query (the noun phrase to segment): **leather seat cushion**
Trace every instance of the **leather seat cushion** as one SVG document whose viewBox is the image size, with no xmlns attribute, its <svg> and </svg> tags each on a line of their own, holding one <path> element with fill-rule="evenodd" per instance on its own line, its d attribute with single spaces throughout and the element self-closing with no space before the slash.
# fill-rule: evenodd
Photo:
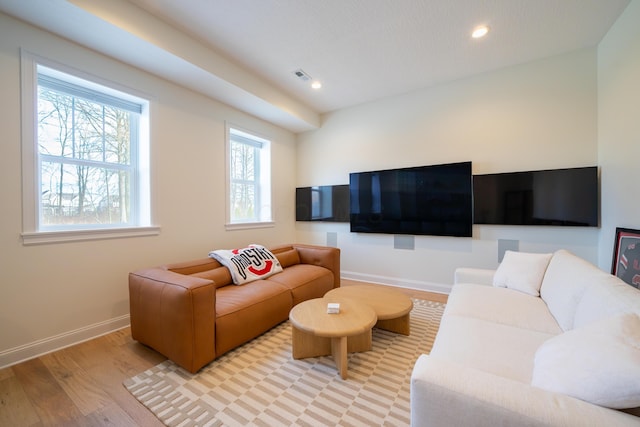
<svg viewBox="0 0 640 427">
<path fill-rule="evenodd" d="M 190 275 L 197 277 L 210 280 L 214 282 L 216 288 L 220 288 L 232 284 L 232 278 L 228 268 L 223 266 L 221 266 L 216 268 L 209 270 L 192 274 Z"/>
<path fill-rule="evenodd" d="M 296 249 L 291 246 L 282 246 L 280 247 L 272 248 L 271 250 L 273 254 L 277 257 L 283 268 L 286 268 L 293 265 L 300 264 L 300 257 L 297 249 Z"/>
<path fill-rule="evenodd" d="M 289 289 L 281 284 L 264 280 L 257 280 L 240 286 L 232 285 L 221 287 L 216 290 L 216 328 L 215 335 L 217 356 L 222 354 L 244 343 L 265 332 L 288 318 L 288 314 L 292 307 L 292 298 Z"/>
<path fill-rule="evenodd" d="M 268 278 L 267 281 L 276 282 L 290 289 L 293 296 L 293 304 L 294 306 L 303 301 L 310 299 L 323 297 L 325 293 L 332 289 L 334 281 L 333 273 L 329 270 L 325 268 L 308 264 L 298 264 L 290 266 L 283 271 Z"/>
</svg>

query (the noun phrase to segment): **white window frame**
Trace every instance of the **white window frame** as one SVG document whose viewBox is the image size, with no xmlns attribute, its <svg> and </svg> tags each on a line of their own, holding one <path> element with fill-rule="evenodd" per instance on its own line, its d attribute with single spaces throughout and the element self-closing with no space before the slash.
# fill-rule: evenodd
<svg viewBox="0 0 640 427">
<path fill-rule="evenodd" d="M 226 143 L 226 219 L 225 229 L 229 230 L 273 227 L 275 224 L 273 217 L 272 205 L 271 162 L 271 143 L 270 139 L 255 132 L 230 123 L 225 123 Z M 261 146 L 259 160 L 259 179 L 257 201 L 258 199 L 258 211 L 255 218 L 251 220 L 237 220 L 232 218 L 231 194 L 232 176 L 231 151 L 232 138 L 235 134 L 241 139 L 245 138 L 256 144 Z"/>
<path fill-rule="evenodd" d="M 127 88 L 35 54 L 21 50 L 22 142 L 22 166 L 23 244 L 28 245 L 63 242 L 155 235 L 159 234 L 160 228 L 152 225 L 151 202 L 149 131 L 150 102 L 147 97 L 137 91 Z M 108 224 L 90 224 L 79 227 L 40 227 L 40 163 L 37 133 L 38 125 L 37 112 L 38 92 L 38 66 L 59 72 L 83 86 L 139 103 L 142 107 L 138 131 L 138 143 L 136 156 L 131 156 L 138 158 L 135 175 L 137 198 L 132 202 L 136 204 L 135 217 L 130 225 L 116 226 Z"/>
</svg>

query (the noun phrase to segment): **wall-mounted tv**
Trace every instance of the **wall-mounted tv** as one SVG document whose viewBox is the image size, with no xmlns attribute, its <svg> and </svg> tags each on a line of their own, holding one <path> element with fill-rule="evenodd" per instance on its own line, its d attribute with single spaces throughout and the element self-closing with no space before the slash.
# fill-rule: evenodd
<svg viewBox="0 0 640 427">
<path fill-rule="evenodd" d="M 349 185 L 343 185 L 304 187 L 296 188 L 296 221 L 316 221 L 339 222 L 349 222 Z"/>
<path fill-rule="evenodd" d="M 474 177 L 474 224 L 530 225 L 567 226 L 583 226 L 598 227 L 599 197 L 598 172 L 596 166 L 590 167 L 476 175 Z"/>
<path fill-rule="evenodd" d="M 354 173 L 350 173 L 350 227 L 352 232 L 449 236 L 471 237 L 472 233 L 473 211 L 471 162 L 456 163 Z"/>
</svg>

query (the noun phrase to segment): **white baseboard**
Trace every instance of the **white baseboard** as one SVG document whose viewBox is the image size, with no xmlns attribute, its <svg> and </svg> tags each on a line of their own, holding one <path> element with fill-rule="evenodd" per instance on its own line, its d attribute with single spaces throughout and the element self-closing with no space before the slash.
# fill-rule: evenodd
<svg viewBox="0 0 640 427">
<path fill-rule="evenodd" d="M 345 279 L 380 284 L 424 291 L 445 294 L 449 294 L 453 285 L 412 280 L 368 274 L 346 271 L 341 271 L 341 277 Z"/>
<path fill-rule="evenodd" d="M 0 352 L 0 369 L 58 350 L 86 341 L 90 340 L 123 328 L 129 326 L 130 322 L 129 314 L 115 318 L 54 336 L 36 341 Z"/>
</svg>

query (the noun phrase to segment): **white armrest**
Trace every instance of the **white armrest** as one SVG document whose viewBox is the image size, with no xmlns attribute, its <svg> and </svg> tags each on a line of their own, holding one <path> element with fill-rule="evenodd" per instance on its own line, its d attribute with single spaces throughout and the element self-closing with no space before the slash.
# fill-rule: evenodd
<svg viewBox="0 0 640 427">
<path fill-rule="evenodd" d="M 490 427 L 499 426 L 582 426 L 638 426 L 639 418 L 629 414 L 595 405 L 561 394 L 549 392 L 526 384 L 454 363 L 422 354 L 415 364 L 411 379 L 411 424 L 416 427 L 431 426 L 435 427 L 464 426 Z"/>
<path fill-rule="evenodd" d="M 461 283 L 470 283 L 488 285 L 493 285 L 493 278 L 495 271 L 490 269 L 468 268 L 457 268 L 454 273 L 454 284 Z"/>
</svg>

